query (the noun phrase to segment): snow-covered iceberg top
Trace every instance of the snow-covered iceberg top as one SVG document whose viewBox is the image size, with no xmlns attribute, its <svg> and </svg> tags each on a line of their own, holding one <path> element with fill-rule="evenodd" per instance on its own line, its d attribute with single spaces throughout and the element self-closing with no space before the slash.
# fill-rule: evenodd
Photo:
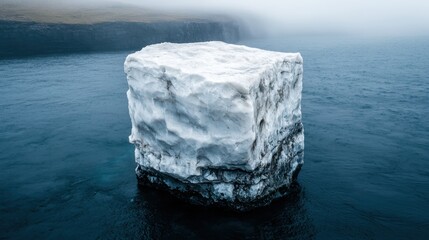
<svg viewBox="0 0 429 240">
<path fill-rule="evenodd" d="M 128 56 L 125 62 L 125 69 L 129 86 L 128 96 L 132 130 L 129 139 L 136 146 L 135 155 L 138 166 L 136 170 L 141 183 L 169 189 L 194 202 L 229 206 L 236 209 L 245 209 L 269 203 L 272 198 L 284 195 L 303 162 L 304 135 L 301 120 L 302 60 L 300 53 L 289 53 L 275 52 L 218 42 L 178 44 L 165 43 L 148 46 L 137 52 Z"/>
</svg>

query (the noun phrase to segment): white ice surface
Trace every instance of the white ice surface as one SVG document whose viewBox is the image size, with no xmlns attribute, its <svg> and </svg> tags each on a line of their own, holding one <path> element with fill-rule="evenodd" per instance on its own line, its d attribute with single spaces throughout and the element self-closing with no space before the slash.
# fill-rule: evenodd
<svg viewBox="0 0 429 240">
<path fill-rule="evenodd" d="M 165 43 L 148 46 L 137 52 L 128 56 L 125 62 L 125 71 L 129 85 L 128 98 L 132 129 L 129 140 L 136 145 L 135 157 L 138 164 L 170 175 L 178 179 L 195 183 L 202 182 L 223 182 L 214 187 L 225 196 L 230 196 L 231 191 L 230 186 L 223 183 L 235 183 L 239 177 L 228 171 L 221 177 L 203 169 L 238 169 L 250 171 L 266 166 L 270 163 L 282 140 L 286 138 L 295 124 L 301 121 L 302 59 L 300 53 L 291 53 L 275 52 L 218 42 L 199 43 L 179 44 Z M 251 194 L 258 194 L 266 184 L 261 184 L 263 177 L 252 180 Z M 303 135 L 297 135 L 293 151 L 303 150 Z M 295 161 L 284 151 L 278 158 L 282 161 Z M 297 163 L 289 163 L 296 168 Z"/>
</svg>

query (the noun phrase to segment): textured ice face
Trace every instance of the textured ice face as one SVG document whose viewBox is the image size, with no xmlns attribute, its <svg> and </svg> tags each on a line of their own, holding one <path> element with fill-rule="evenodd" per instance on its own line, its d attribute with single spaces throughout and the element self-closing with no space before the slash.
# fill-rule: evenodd
<svg viewBox="0 0 429 240">
<path fill-rule="evenodd" d="M 186 192 L 189 188 L 209 203 L 240 203 L 231 206 L 245 206 L 246 203 L 276 195 L 277 189 L 290 186 L 295 170 L 302 164 L 304 139 L 301 119 L 302 59 L 299 53 L 294 54 L 268 51 L 220 42 L 205 42 L 201 43 L 179 44 L 165 43 L 148 46 L 140 51 L 128 56 L 125 62 L 125 69 L 129 86 L 128 96 L 132 130 L 129 139 L 136 147 L 135 153 L 138 175 L 147 182 Z"/>
</svg>

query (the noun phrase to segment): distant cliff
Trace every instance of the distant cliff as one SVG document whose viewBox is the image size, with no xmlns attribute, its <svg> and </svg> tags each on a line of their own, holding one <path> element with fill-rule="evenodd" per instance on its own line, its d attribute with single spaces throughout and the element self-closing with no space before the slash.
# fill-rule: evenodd
<svg viewBox="0 0 429 240">
<path fill-rule="evenodd" d="M 163 21 L 159 22 L 107 22 L 84 24 L 56 23 L 45 23 L 5 20 L 7 21 L 0 21 L 0 58 L 29 55 L 71 52 L 105 51 L 126 50 L 138 50 L 149 44 L 164 42 L 193 42 L 213 40 L 219 40 L 227 42 L 233 42 L 238 41 L 240 33 L 238 25 L 232 21 L 200 20 Z"/>
</svg>

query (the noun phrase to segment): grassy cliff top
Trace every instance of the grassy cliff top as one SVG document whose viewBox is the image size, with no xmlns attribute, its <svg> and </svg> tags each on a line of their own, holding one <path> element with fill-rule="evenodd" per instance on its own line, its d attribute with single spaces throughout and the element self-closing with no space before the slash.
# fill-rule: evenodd
<svg viewBox="0 0 429 240">
<path fill-rule="evenodd" d="M 37 22 L 44 23 L 88 24 L 104 22 L 144 22 L 148 23 L 152 22 L 173 21 L 200 21 L 215 20 L 219 21 L 226 20 L 225 16 L 203 16 L 195 14 L 177 13 L 155 10 L 142 7 L 137 5 L 115 3 L 75 5 L 66 3 L 53 5 L 45 3 L 25 2 L 0 2 L 0 20 L 9 21 Z"/>
</svg>

